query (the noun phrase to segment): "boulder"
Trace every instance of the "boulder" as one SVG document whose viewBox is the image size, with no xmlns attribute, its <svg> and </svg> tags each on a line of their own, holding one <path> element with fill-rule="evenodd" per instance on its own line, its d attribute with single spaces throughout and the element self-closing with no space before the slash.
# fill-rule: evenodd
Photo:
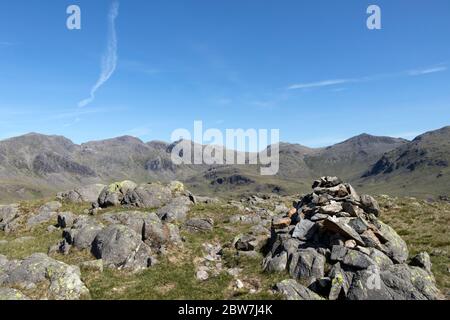
<svg viewBox="0 0 450 320">
<path fill-rule="evenodd" d="M 125 202 L 125 198 L 127 194 L 133 191 L 137 186 L 134 182 L 126 180 L 127 181 L 118 182 L 111 184 L 103 189 L 100 194 L 97 201 L 99 206 L 103 208 L 113 206 L 117 206 Z"/>
<path fill-rule="evenodd" d="M 77 248 L 81 250 L 86 249 L 90 249 L 94 240 L 98 233 L 102 230 L 104 225 L 91 218 L 85 217 L 80 217 L 75 220 L 73 226 L 69 229 L 65 229 L 63 233 L 63 237 L 68 244 Z"/>
<path fill-rule="evenodd" d="M 91 184 L 86 186 L 82 186 L 66 192 L 58 193 L 57 198 L 58 200 L 67 202 L 72 203 L 84 203 L 82 202 L 90 203 L 95 202 L 99 199 L 100 194 L 105 188 L 106 186 L 102 184 Z"/>
<path fill-rule="evenodd" d="M 15 228 L 11 225 L 15 219 L 19 218 L 20 214 L 19 205 L 17 204 L 12 204 L 10 205 L 4 205 L 0 206 L 0 229 L 1 231 L 5 231 L 7 233 L 11 232 Z"/>
<path fill-rule="evenodd" d="M 148 209 L 158 208 L 168 203 L 172 198 L 172 193 L 169 187 L 166 187 L 158 183 L 152 183 L 148 184 L 143 184 L 139 186 L 132 190 L 128 190 L 123 200 L 123 204 L 137 207 L 142 208 L 150 208 Z"/>
<path fill-rule="evenodd" d="M 80 278 L 80 271 L 78 267 L 69 265 L 55 260 L 42 253 L 36 253 L 21 261 L 16 267 L 11 269 L 4 283 L 9 286 L 13 286 L 17 288 L 30 289 L 36 288 L 36 286 L 43 283 L 48 285 L 48 290 L 40 290 L 44 295 L 42 298 L 61 300 L 75 300 L 89 296 L 88 290 Z"/>
<path fill-rule="evenodd" d="M 124 212 L 109 213 L 102 215 L 102 219 L 109 224 L 117 224 L 124 225 L 132 229 L 138 234 L 143 235 L 145 221 L 148 219 L 152 219 L 159 220 L 155 213 L 148 213 L 137 211 L 122 211 Z"/>
<path fill-rule="evenodd" d="M 188 231 L 193 232 L 208 232 L 212 231 L 214 226 L 214 222 L 212 219 L 206 218 L 192 218 L 188 220 L 187 220 L 185 224 L 185 227 Z"/>
<path fill-rule="evenodd" d="M 242 251 L 254 251 L 257 246 L 257 239 L 255 236 L 247 234 L 247 235 L 238 236 L 235 240 L 234 242 L 234 246 L 237 250 Z"/>
<path fill-rule="evenodd" d="M 92 245 L 92 252 L 97 259 L 102 259 L 104 266 L 113 268 L 137 271 L 150 267 L 152 263 L 151 249 L 142 241 L 142 237 L 134 231 L 128 227 L 123 225 L 112 225 L 105 228 L 96 236 Z"/>
<path fill-rule="evenodd" d="M 188 197 L 182 196 L 174 198 L 167 204 L 161 208 L 157 210 L 157 215 L 163 220 L 169 222 L 184 222 L 186 219 L 192 203 Z"/>
<path fill-rule="evenodd" d="M 144 222 L 143 238 L 144 242 L 152 248 L 159 250 L 162 246 L 178 245 L 178 246 L 182 244 L 182 240 L 180 235 L 178 226 L 173 224 L 167 223 L 161 221 L 156 214 L 151 214 L 147 216 Z"/>
<path fill-rule="evenodd" d="M 58 213 L 57 222 L 57 226 L 64 229 L 72 227 L 77 217 L 73 213 L 69 212 L 64 212 L 59 214 Z"/>
</svg>

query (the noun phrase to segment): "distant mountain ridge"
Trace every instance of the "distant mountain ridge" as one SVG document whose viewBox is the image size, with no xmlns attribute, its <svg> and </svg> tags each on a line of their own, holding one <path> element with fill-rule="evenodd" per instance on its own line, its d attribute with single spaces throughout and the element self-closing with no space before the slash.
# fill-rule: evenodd
<svg viewBox="0 0 450 320">
<path fill-rule="evenodd" d="M 22 199 L 46 195 L 80 185 L 101 182 L 105 183 L 127 179 L 143 182 L 156 180 L 165 181 L 177 179 L 185 182 L 193 189 L 201 193 L 226 193 L 267 192 L 292 193 L 308 189 L 310 180 L 322 175 L 336 175 L 361 187 L 374 190 L 406 194 L 410 190 L 419 195 L 436 195 L 447 194 L 449 189 L 450 126 L 420 135 L 412 141 L 397 138 L 373 136 L 368 134 L 363 134 L 325 148 L 310 148 L 298 144 L 280 143 L 280 169 L 278 175 L 271 177 L 259 176 L 258 165 L 176 165 L 171 162 L 170 152 L 177 143 L 168 143 L 161 141 L 151 141 L 146 143 L 136 137 L 124 136 L 105 140 L 88 142 L 79 145 L 62 136 L 50 136 L 34 133 L 0 141 L 0 199 Z M 408 184 L 414 184 L 414 187 L 408 188 Z"/>
</svg>

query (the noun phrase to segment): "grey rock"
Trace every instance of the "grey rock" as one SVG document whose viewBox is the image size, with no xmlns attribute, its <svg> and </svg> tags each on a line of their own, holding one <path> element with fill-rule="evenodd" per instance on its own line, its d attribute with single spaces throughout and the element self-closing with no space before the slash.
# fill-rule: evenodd
<svg viewBox="0 0 450 320">
<path fill-rule="evenodd" d="M 285 270 L 287 264 L 288 256 L 287 252 L 284 251 L 279 254 L 273 257 L 272 256 L 271 254 L 266 257 L 263 262 L 263 267 L 264 271 L 269 272 L 281 272 Z"/>
<path fill-rule="evenodd" d="M 309 281 L 310 283 L 317 279 L 324 277 L 324 266 L 326 260 L 324 256 L 320 254 L 315 250 L 311 248 L 301 249 L 291 255 L 289 263 L 289 272 L 292 277 L 299 279 L 304 279 Z"/>
<path fill-rule="evenodd" d="M 324 214 L 318 213 L 314 215 L 309 219 L 314 222 L 315 222 L 327 219 L 329 215 L 328 214 Z"/>
<path fill-rule="evenodd" d="M 158 208 L 168 203 L 172 198 L 172 193 L 170 188 L 161 185 L 157 183 L 153 183 L 149 184 L 143 184 L 139 186 L 133 190 L 129 190 L 124 197 L 123 204 L 135 206 L 141 208 Z M 190 201 L 188 197 L 184 197 L 186 198 Z"/>
<path fill-rule="evenodd" d="M 327 219 L 323 221 L 323 226 L 329 231 L 337 233 L 341 235 L 346 239 L 352 239 L 356 241 L 358 245 L 364 245 L 364 243 L 360 236 L 354 229 L 344 222 L 344 218 L 340 218 L 328 217 Z"/>
<path fill-rule="evenodd" d="M 331 269 L 328 275 L 331 280 L 331 285 L 330 290 L 328 296 L 329 300 L 337 300 L 341 298 L 345 298 L 347 296 L 350 286 L 352 282 L 353 273 L 349 272 L 345 272 L 341 267 L 340 263 L 336 263 Z"/>
<path fill-rule="evenodd" d="M 134 191 L 137 186 L 134 182 L 130 181 L 123 181 L 121 182 L 117 182 L 110 185 L 106 187 L 101 191 L 97 201 L 99 206 L 103 208 L 113 206 L 117 206 L 123 203 L 130 204 L 126 202 L 125 197 L 130 193 Z"/>
<path fill-rule="evenodd" d="M 340 262 L 345 265 L 358 269 L 366 269 L 372 265 L 376 265 L 375 261 L 374 261 L 367 255 L 356 250 L 349 249 L 341 246 L 333 246 L 331 254 L 331 260 Z"/>
<path fill-rule="evenodd" d="M 379 226 L 379 230 L 382 237 L 388 241 L 384 243 L 383 252 L 386 254 L 396 263 L 404 263 L 408 258 L 409 252 L 406 244 L 404 240 L 396 233 L 394 229 L 380 221 L 378 221 Z"/>
<path fill-rule="evenodd" d="M 180 246 L 182 242 L 178 226 L 168 223 L 162 222 L 155 214 L 151 214 L 147 216 L 144 222 L 143 240 L 147 244 L 152 248 L 159 249 L 163 246 L 172 245 L 176 245 Z"/>
<path fill-rule="evenodd" d="M 12 231 L 10 225 L 13 221 L 19 217 L 20 215 L 19 205 L 17 204 L 13 204 L 11 205 L 5 205 L 0 206 L 0 230 L 8 233 L 8 232 Z"/>
<path fill-rule="evenodd" d="M 314 234 L 316 230 L 316 224 L 313 222 L 307 219 L 302 219 L 295 227 L 293 232 L 292 237 L 296 238 L 300 240 L 309 240 Z"/>
<path fill-rule="evenodd" d="M 75 222 L 71 229 L 67 229 L 63 231 L 63 236 L 67 243 L 81 250 L 86 249 L 90 249 L 94 240 L 97 235 L 103 228 L 103 224 L 100 223 L 93 219 L 90 219 L 86 217 L 78 217 Z"/>
<path fill-rule="evenodd" d="M 323 177 L 322 177 L 318 180 L 314 181 L 314 182 L 312 186 L 313 189 L 318 187 L 323 188 L 327 188 L 334 187 L 342 183 L 342 180 L 337 177 L 329 176 L 325 176 Z"/>
<path fill-rule="evenodd" d="M 370 257 L 376 264 L 381 271 L 388 269 L 389 267 L 393 265 L 392 261 L 389 257 L 379 250 L 375 248 L 369 248 L 369 255 Z"/>
<path fill-rule="evenodd" d="M 142 241 L 141 236 L 131 229 L 122 225 L 111 225 L 102 230 L 96 237 L 92 245 L 92 252 L 97 259 L 102 259 L 105 266 L 119 269 L 123 269 L 137 271 L 147 268 L 151 265 L 151 249 Z"/>
<path fill-rule="evenodd" d="M 349 214 L 354 217 L 357 217 L 363 214 L 364 212 L 363 210 L 356 205 L 350 202 L 347 202 L 347 201 L 342 204 L 343 211 Z"/>
<path fill-rule="evenodd" d="M 343 211 L 343 207 L 341 203 L 333 201 L 331 201 L 331 203 L 327 205 L 320 207 L 319 212 L 323 214 L 331 215 L 335 215 Z"/>
<path fill-rule="evenodd" d="M 88 296 L 90 293 L 80 278 L 80 271 L 78 267 L 69 265 L 55 260 L 44 254 L 38 253 L 32 255 L 19 263 L 17 267 L 11 270 L 5 283 L 12 286 L 23 288 L 33 288 L 40 283 L 45 282 L 49 282 L 49 288 L 45 292 L 46 298 L 61 300 L 76 300 Z"/>
<path fill-rule="evenodd" d="M 279 283 L 275 286 L 275 291 L 280 293 L 287 300 L 322 300 L 324 299 L 311 290 L 295 281 L 294 279 L 287 279 L 289 280 L 284 280 Z"/>
<path fill-rule="evenodd" d="M 372 197 L 368 195 L 361 195 L 360 198 L 361 207 L 365 212 L 373 214 L 377 216 L 379 216 L 380 212 L 380 208 L 378 202 Z"/>
<path fill-rule="evenodd" d="M 45 204 L 39 208 L 36 214 L 31 217 L 27 220 L 27 227 L 31 228 L 36 226 L 40 224 L 49 222 L 52 220 L 56 220 L 57 215 L 57 211 L 62 207 L 61 203 L 57 201 L 53 201 Z"/>
<path fill-rule="evenodd" d="M 125 212 L 109 213 L 102 215 L 102 219 L 106 222 L 110 224 L 119 224 L 124 225 L 132 229 L 138 234 L 142 235 L 144 231 L 144 224 L 147 219 L 154 219 L 159 221 L 159 218 L 153 213 L 148 213 L 137 211 L 123 211 Z"/>
<path fill-rule="evenodd" d="M 185 227 L 188 231 L 193 232 L 209 232 L 213 230 L 214 224 L 213 220 L 208 218 L 192 218 L 188 220 L 187 220 L 185 224 Z"/>
<path fill-rule="evenodd" d="M 70 212 L 64 212 L 59 214 L 58 213 L 57 222 L 57 226 L 64 229 L 72 227 L 77 216 Z"/>
<path fill-rule="evenodd" d="M 235 239 L 234 244 L 234 246 L 237 250 L 242 251 L 251 251 L 255 250 L 256 246 L 256 242 L 257 238 L 255 236 L 246 234 L 248 235 L 239 236 Z"/>
<path fill-rule="evenodd" d="M 429 254 L 426 252 L 421 252 L 412 258 L 410 264 L 412 266 L 416 266 L 421 268 L 431 273 L 432 264 L 431 261 Z"/>
<path fill-rule="evenodd" d="M 246 224 L 253 225 L 261 223 L 261 217 L 256 215 L 235 215 L 231 217 L 230 218 L 229 222 L 232 223 Z"/>
<path fill-rule="evenodd" d="M 185 222 L 186 218 L 192 204 L 188 197 L 181 196 L 173 199 L 166 205 L 159 209 L 158 208 L 157 215 L 163 220 L 169 222 Z"/>
<path fill-rule="evenodd" d="M 58 193 L 57 198 L 62 201 L 73 203 L 81 203 L 85 202 L 88 203 L 96 202 L 99 198 L 100 194 L 105 188 L 106 186 L 102 184 L 92 184 L 90 185 L 78 187 L 72 190 L 66 192 Z"/>
<path fill-rule="evenodd" d="M 363 218 L 359 217 L 358 218 L 352 219 L 348 224 L 351 228 L 360 234 L 367 230 L 369 228 L 369 224 Z"/>
<path fill-rule="evenodd" d="M 0 301 L 15 301 L 26 300 L 30 300 L 30 299 L 18 290 L 10 288 L 0 288 Z"/>
</svg>

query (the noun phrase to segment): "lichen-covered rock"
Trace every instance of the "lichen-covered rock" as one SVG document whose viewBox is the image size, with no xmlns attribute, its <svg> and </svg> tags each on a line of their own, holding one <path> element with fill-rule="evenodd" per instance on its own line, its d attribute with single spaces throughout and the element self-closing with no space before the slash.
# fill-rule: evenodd
<svg viewBox="0 0 450 320">
<path fill-rule="evenodd" d="M 126 193 L 122 202 L 124 205 L 128 205 L 137 207 L 142 208 L 150 208 L 148 209 L 158 208 L 164 205 L 169 202 L 172 198 L 172 192 L 169 188 L 158 183 L 153 183 L 149 184 L 144 184 L 140 185 L 131 191 L 131 189 Z"/>
<path fill-rule="evenodd" d="M 275 286 L 275 291 L 281 294 L 287 300 L 323 300 L 323 298 L 311 290 L 292 279 L 287 279 L 289 280 L 284 280 L 279 283 Z"/>
<path fill-rule="evenodd" d="M 383 252 L 391 258 L 394 262 L 399 263 L 404 263 L 408 258 L 409 252 L 406 244 L 404 240 L 396 233 L 394 229 L 384 223 L 380 221 L 377 221 L 379 229 L 379 235 L 386 241 L 383 245 Z"/>
<path fill-rule="evenodd" d="M 21 261 L 14 267 L 10 269 L 4 282 L 4 285 L 11 286 L 28 290 L 36 288 L 40 283 L 48 286 L 47 290 L 41 292 L 44 296 L 41 298 L 46 298 L 60 300 L 75 300 L 89 296 L 89 292 L 80 278 L 80 271 L 78 267 L 69 265 L 55 260 L 42 253 L 36 253 Z"/>
<path fill-rule="evenodd" d="M 416 266 L 421 268 L 431 273 L 432 264 L 431 261 L 429 254 L 426 252 L 421 252 L 412 258 L 410 264 L 412 266 Z"/>
<path fill-rule="evenodd" d="M 30 300 L 30 299 L 18 290 L 10 288 L 0 288 L 0 301 L 13 301 L 26 300 Z"/>
<path fill-rule="evenodd" d="M 113 206 L 117 206 L 123 203 L 125 198 L 127 194 L 131 192 L 137 187 L 136 183 L 126 180 L 125 181 L 113 183 L 103 189 L 100 194 L 98 198 L 98 205 L 103 208 Z"/>
</svg>

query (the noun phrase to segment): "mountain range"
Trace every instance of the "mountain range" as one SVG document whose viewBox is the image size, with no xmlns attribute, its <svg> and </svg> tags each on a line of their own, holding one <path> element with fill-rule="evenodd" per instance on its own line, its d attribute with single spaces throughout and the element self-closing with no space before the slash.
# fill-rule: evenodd
<svg viewBox="0 0 450 320">
<path fill-rule="evenodd" d="M 440 195 L 448 195 L 450 188 L 450 125 L 438 130 L 427 132 L 410 141 L 403 139 L 375 136 L 363 134 L 325 148 L 309 148 L 298 144 L 280 143 L 280 170 L 276 176 L 260 176 L 258 165 L 174 165 L 169 154 L 178 142 L 170 143 L 159 141 L 144 142 L 131 136 L 125 136 L 112 139 L 84 143 L 79 145 L 62 136 L 51 136 L 33 133 L 0 141 L 0 202 L 41 197 L 81 185 L 93 183 L 107 183 L 125 179 L 140 182 L 179 180 L 184 182 L 195 192 L 201 194 L 218 194 L 222 196 L 260 192 L 274 192 L 284 194 L 300 193 L 309 190 L 311 179 L 326 175 L 338 176 L 352 183 L 364 191 L 424 197 L 436 197 Z"/>
</svg>

